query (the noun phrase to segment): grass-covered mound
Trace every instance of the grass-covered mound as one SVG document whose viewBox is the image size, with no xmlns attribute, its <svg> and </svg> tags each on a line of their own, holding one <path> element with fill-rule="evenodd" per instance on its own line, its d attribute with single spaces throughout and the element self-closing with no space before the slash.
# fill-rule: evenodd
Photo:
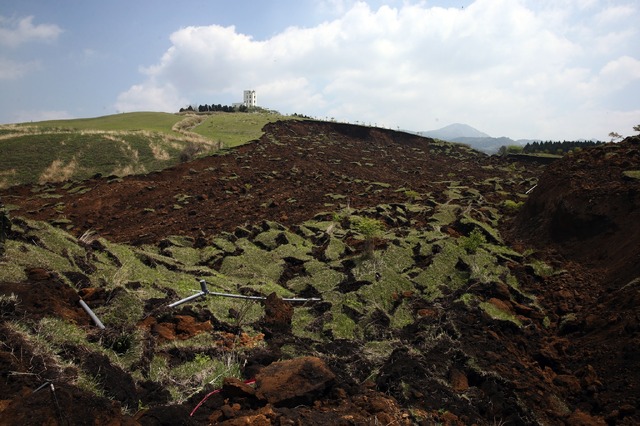
<svg viewBox="0 0 640 426">
<path fill-rule="evenodd" d="M 217 151 L 221 148 L 237 146 L 260 137 L 265 124 L 285 117 L 274 113 L 223 113 L 201 114 L 175 114 L 151 112 L 141 112 L 111 115 L 97 118 L 47 121 L 0 126 L 0 149 L 3 154 L 0 158 L 0 188 L 14 185 L 86 179 L 96 174 L 123 176 L 133 174 L 142 174 L 163 169 L 180 162 Z"/>
</svg>

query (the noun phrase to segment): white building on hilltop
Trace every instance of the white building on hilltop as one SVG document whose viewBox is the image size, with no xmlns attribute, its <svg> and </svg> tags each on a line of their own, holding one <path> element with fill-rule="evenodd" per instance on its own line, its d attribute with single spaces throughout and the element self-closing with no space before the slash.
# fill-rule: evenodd
<svg viewBox="0 0 640 426">
<path fill-rule="evenodd" d="M 256 91 L 254 90 L 246 90 L 244 91 L 243 104 L 247 107 L 256 107 L 257 105 L 257 100 Z"/>
</svg>

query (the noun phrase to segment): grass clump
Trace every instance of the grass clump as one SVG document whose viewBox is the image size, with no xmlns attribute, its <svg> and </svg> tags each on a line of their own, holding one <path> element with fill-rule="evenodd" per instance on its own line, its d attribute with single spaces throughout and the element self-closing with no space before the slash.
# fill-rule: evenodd
<svg viewBox="0 0 640 426">
<path fill-rule="evenodd" d="M 242 378 L 242 365 L 237 353 L 232 352 L 216 357 L 212 357 L 208 355 L 199 353 L 191 360 L 170 368 L 166 358 L 161 355 L 154 357 L 150 365 L 149 378 L 165 386 L 177 403 L 182 403 L 194 394 L 209 386 L 216 388 L 220 387 L 225 377 L 231 377 Z"/>
<path fill-rule="evenodd" d="M 519 327 L 522 327 L 522 323 L 516 316 L 509 312 L 500 308 L 494 304 L 489 302 L 479 302 L 479 307 L 485 311 L 490 317 L 497 320 L 508 321 L 512 322 Z"/>
<path fill-rule="evenodd" d="M 124 328 L 133 327 L 142 318 L 144 311 L 144 302 L 134 293 L 121 288 L 121 291 L 114 291 L 115 295 L 108 304 L 99 308 L 95 309 L 96 315 L 100 315 L 104 323 L 110 327 L 119 328 Z"/>
<path fill-rule="evenodd" d="M 350 218 L 352 229 L 361 234 L 364 238 L 364 253 L 365 257 L 372 257 L 374 250 L 374 239 L 382 235 L 385 229 L 384 225 L 380 220 L 366 217 L 354 216 Z"/>
<path fill-rule="evenodd" d="M 506 200 L 502 202 L 502 207 L 504 211 L 510 214 L 514 214 L 518 212 L 522 207 L 524 203 L 525 202 L 521 201 Z"/>
<path fill-rule="evenodd" d="M 461 237 L 461 247 L 465 249 L 469 253 L 473 254 L 477 252 L 479 248 L 487 242 L 484 234 L 479 228 L 474 228 L 471 232 L 468 237 Z"/>
<path fill-rule="evenodd" d="M 628 171 L 623 171 L 623 176 L 630 179 L 640 179 L 640 170 L 626 170 Z"/>
</svg>

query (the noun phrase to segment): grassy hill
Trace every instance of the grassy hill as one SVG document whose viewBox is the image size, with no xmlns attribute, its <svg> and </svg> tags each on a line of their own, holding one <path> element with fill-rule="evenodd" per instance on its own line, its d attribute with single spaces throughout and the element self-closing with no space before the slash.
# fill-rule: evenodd
<svg viewBox="0 0 640 426">
<path fill-rule="evenodd" d="M 121 176 L 139 173 L 146 173 L 175 165 L 185 156 L 206 155 L 224 147 L 237 146 L 260 137 L 262 127 L 267 123 L 287 118 L 275 113 L 220 113 L 203 115 L 150 112 L 136 112 L 84 119 L 58 120 L 0 126 L 0 150 L 3 154 L 0 158 L 0 188 L 27 183 L 38 183 L 85 179 L 96 174 Z"/>
<path fill-rule="evenodd" d="M 92 118 L 42 121 L 35 123 L 22 123 L 17 126 L 30 127 L 34 126 L 43 129 L 91 130 L 114 131 L 129 131 L 144 130 L 163 133 L 173 133 L 172 128 L 175 124 L 183 120 L 184 116 L 175 114 L 158 112 L 133 112 Z"/>
</svg>

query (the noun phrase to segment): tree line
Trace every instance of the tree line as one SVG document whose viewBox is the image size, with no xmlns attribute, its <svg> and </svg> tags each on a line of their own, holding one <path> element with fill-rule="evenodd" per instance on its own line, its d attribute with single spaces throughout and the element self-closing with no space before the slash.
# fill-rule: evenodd
<svg viewBox="0 0 640 426">
<path fill-rule="evenodd" d="M 561 155 L 577 149 L 582 149 L 599 145 L 605 143 L 601 141 L 534 141 L 523 146 L 522 152 L 526 154 L 542 153 L 557 154 Z"/>
<path fill-rule="evenodd" d="M 186 108 L 180 108 L 179 112 L 231 112 L 248 112 L 249 108 L 243 104 L 237 107 L 227 105 L 217 104 L 213 104 L 209 105 L 205 104 L 204 105 L 200 105 L 196 108 L 190 105 Z"/>
<path fill-rule="evenodd" d="M 527 145 L 512 145 L 499 147 L 498 155 L 519 154 L 544 154 L 563 155 L 569 152 L 578 151 L 590 147 L 596 146 L 605 143 L 601 141 L 536 141 L 525 144 Z"/>
</svg>

